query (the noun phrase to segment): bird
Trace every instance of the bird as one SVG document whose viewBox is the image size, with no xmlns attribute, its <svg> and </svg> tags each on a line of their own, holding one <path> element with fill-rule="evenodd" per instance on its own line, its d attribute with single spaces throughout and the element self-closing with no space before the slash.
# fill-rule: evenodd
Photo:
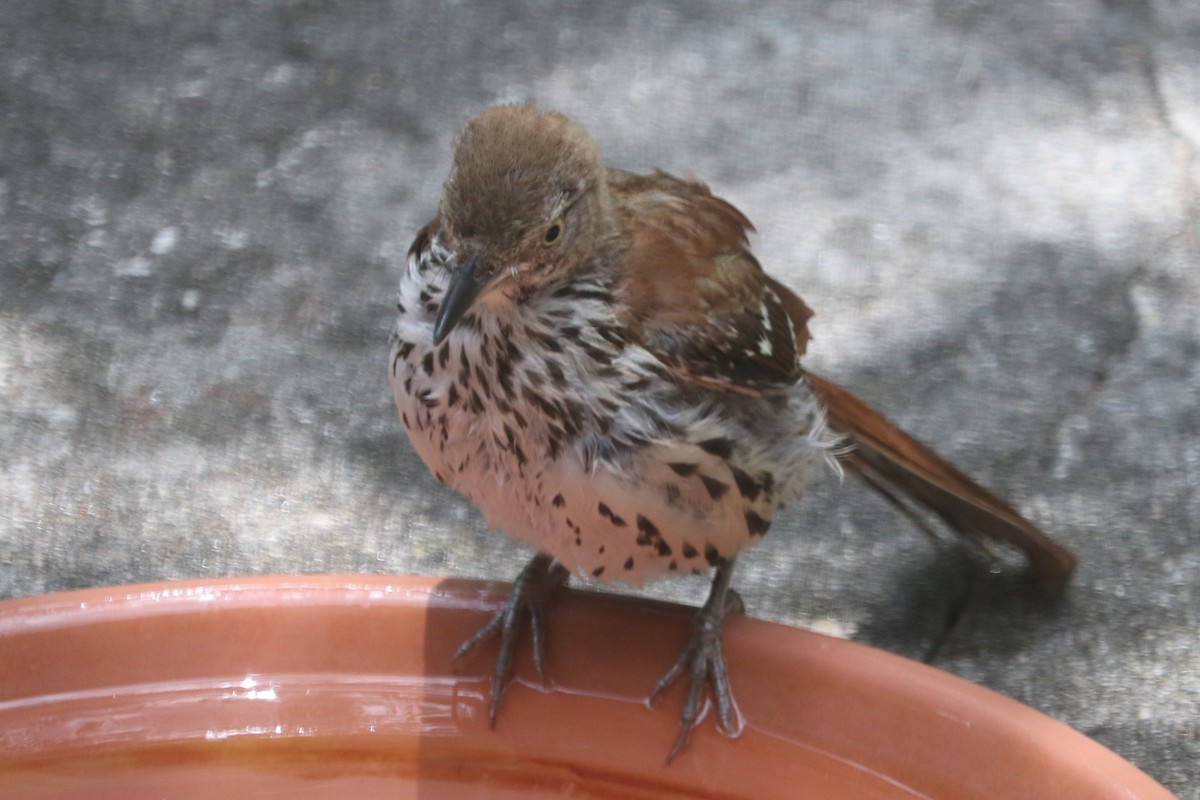
<svg viewBox="0 0 1200 800">
<path fill-rule="evenodd" d="M 655 700 L 682 678 L 687 686 L 669 762 L 683 750 L 711 691 L 719 728 L 731 733 L 738 723 L 720 638 L 725 618 L 743 605 L 730 583 L 740 551 L 765 537 L 775 514 L 824 473 L 852 472 L 911 517 L 922 506 L 968 537 L 1007 542 L 1024 550 L 1040 583 L 1055 589 L 1068 583 L 1075 557 L 998 498 L 845 389 L 803 367 L 812 312 L 802 299 L 766 272 L 750 249 L 751 221 L 702 182 L 657 170 L 644 175 L 607 166 L 590 134 L 566 116 L 527 103 L 488 107 L 469 120 L 454 139 L 451 163 L 434 218 L 416 233 L 400 277 L 388 375 L 397 410 L 411 444 L 434 476 L 483 511 L 488 523 L 535 550 L 494 617 L 458 649 L 456 660 L 490 638 L 500 639 L 487 713 L 494 727 L 520 635 L 529 626 L 536 669 L 544 678 L 545 607 L 569 578 L 635 586 L 675 575 L 713 574 L 709 596 L 694 615 L 684 646 L 649 694 Z"/>
</svg>

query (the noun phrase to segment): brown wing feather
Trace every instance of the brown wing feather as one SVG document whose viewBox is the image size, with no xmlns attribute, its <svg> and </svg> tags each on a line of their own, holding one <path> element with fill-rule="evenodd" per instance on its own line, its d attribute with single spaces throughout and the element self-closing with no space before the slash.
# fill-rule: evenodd
<svg viewBox="0 0 1200 800">
<path fill-rule="evenodd" d="M 805 379 L 825 404 L 830 425 L 850 438 L 855 448 L 843 457 L 848 467 L 862 475 L 870 485 L 898 490 L 938 515 L 951 527 L 965 535 L 981 535 L 1012 544 L 1025 552 L 1040 583 L 1048 588 L 1057 589 L 1067 585 L 1075 566 L 1075 558 L 1070 552 L 1050 539 L 1005 502 L 975 482 L 926 446 L 909 436 L 847 390 L 819 376 L 806 372 Z"/>
<path fill-rule="evenodd" d="M 703 183 L 678 179 L 661 172 L 646 177 L 612 170 L 609 185 L 623 214 L 622 225 L 631 244 L 627 252 L 622 297 L 631 319 L 624 321 L 640 335 L 642 343 L 682 377 L 712 388 L 751 393 L 794 383 L 800 376 L 799 360 L 808 341 L 807 320 L 812 313 L 795 295 L 765 274 L 747 246 L 751 223 L 734 206 L 712 195 Z"/>
</svg>

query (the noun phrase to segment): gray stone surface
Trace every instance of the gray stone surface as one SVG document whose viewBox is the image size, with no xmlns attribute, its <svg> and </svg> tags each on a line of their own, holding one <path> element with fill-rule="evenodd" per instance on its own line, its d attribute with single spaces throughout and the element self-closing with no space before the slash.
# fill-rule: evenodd
<svg viewBox="0 0 1200 800">
<path fill-rule="evenodd" d="M 726 3 L 114 2 L 101 4 L 8 0 L 0 16 L 0 597 L 152 579 L 283 572 L 391 572 L 510 578 L 527 554 L 485 530 L 479 515 L 429 477 L 406 443 L 385 388 L 385 349 L 398 266 L 414 230 L 432 213 L 454 131 L 471 113 L 494 101 L 532 99 L 580 119 L 617 165 L 698 174 L 756 220 L 761 260 L 817 308 L 810 364 L 852 387 L 996 489 L 1080 555 L 1075 584 L 1058 600 L 1032 595 L 1010 558 L 994 569 L 953 542 L 934 546 L 881 503 L 831 478 L 746 557 L 737 583 L 754 614 L 858 639 L 930 662 L 1015 697 L 1099 739 L 1186 798 L 1200 798 L 1200 319 L 1200 5 L 1182 2 L 786 2 Z M 698 603 L 704 584 L 685 581 L 653 588 L 656 595 Z"/>
</svg>

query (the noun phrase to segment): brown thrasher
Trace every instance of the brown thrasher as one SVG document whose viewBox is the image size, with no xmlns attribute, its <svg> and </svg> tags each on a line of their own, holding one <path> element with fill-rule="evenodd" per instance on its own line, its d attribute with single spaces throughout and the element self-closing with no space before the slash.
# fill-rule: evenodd
<svg viewBox="0 0 1200 800">
<path fill-rule="evenodd" d="M 483 111 L 460 131 L 436 217 L 416 235 L 400 285 L 389 380 L 409 439 L 432 472 L 483 510 L 489 523 L 537 549 L 498 615 L 462 646 L 456 658 L 494 634 L 502 639 L 488 709 L 493 724 L 512 665 L 515 641 L 526 614 L 531 618 L 535 663 L 542 672 L 543 606 L 571 571 L 587 579 L 639 584 L 650 578 L 715 570 L 711 592 L 679 657 L 653 689 L 656 697 L 685 672 L 689 678 L 680 732 L 667 760 L 683 747 L 700 714 L 705 685 L 711 683 L 721 725 L 731 731 L 734 715 L 721 647 L 721 622 L 738 601 L 729 587 L 736 554 L 765 534 L 775 512 L 823 469 L 847 467 L 903 509 L 898 492 L 920 502 L 960 532 L 1005 540 L 1025 550 L 1042 584 L 1057 587 L 1068 581 L 1075 559 L 1010 508 L 839 386 L 801 369 L 811 311 L 798 297 L 764 272 L 748 248 L 749 220 L 701 183 L 658 172 L 644 176 L 605 167 L 594 140 L 566 117 L 527 106 L 500 106 Z"/>
</svg>

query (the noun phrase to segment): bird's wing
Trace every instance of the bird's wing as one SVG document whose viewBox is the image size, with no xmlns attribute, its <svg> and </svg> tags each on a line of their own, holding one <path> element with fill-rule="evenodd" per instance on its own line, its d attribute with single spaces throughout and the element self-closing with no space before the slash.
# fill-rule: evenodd
<svg viewBox="0 0 1200 800">
<path fill-rule="evenodd" d="M 623 255 L 622 279 L 618 290 L 629 318 L 624 321 L 644 345 L 678 376 L 714 389 L 751 393 L 795 383 L 801 375 L 799 360 L 808 342 L 807 321 L 813 312 L 795 295 L 764 272 L 748 248 L 749 221 L 732 205 L 712 195 L 705 185 L 659 173 L 644 176 L 612 171 L 609 183 L 630 245 Z"/>
<path fill-rule="evenodd" d="M 751 393 L 795 383 L 803 375 L 827 411 L 829 424 L 853 444 L 842 457 L 846 467 L 910 515 L 900 496 L 907 497 L 936 514 L 950 527 L 965 536 L 982 536 L 1015 545 L 1025 552 L 1042 584 L 1057 589 L 1068 582 L 1076 561 L 1071 553 L 1048 538 L 1016 511 L 842 387 L 799 368 L 809 337 L 806 324 L 812 313 L 797 296 L 765 274 L 748 249 L 749 222 L 736 208 L 711 194 L 705 185 L 659 173 L 647 177 L 614 172 L 609 182 L 631 243 L 625 254 L 621 296 L 632 318 L 626 321 L 642 343 L 678 376 L 714 389 Z"/>
</svg>

